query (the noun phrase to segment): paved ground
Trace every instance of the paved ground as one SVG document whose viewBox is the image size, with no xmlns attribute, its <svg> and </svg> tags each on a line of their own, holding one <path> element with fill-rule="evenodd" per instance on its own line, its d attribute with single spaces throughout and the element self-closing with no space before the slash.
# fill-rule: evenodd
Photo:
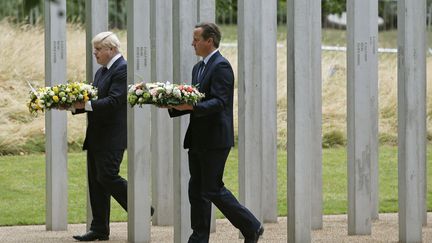
<svg viewBox="0 0 432 243">
<path fill-rule="evenodd" d="M 347 236 L 347 215 L 328 216 L 324 216 L 324 229 L 313 231 L 312 236 L 313 242 L 350 242 L 398 242 L 398 235 L 397 214 L 380 214 L 380 220 L 373 222 L 372 235 L 368 236 Z M 30 242 L 34 243 L 67 242 L 74 242 L 71 236 L 75 234 L 82 234 L 85 230 L 85 224 L 74 224 L 68 226 L 68 231 L 58 231 L 60 232 L 45 231 L 45 226 L 41 225 L 37 226 L 0 227 L 0 242 Z M 241 243 L 242 241 L 238 239 L 238 232 L 226 219 L 217 220 L 217 232 L 212 234 L 210 241 L 212 243 Z M 286 216 L 278 219 L 278 223 L 269 224 L 265 224 L 265 232 L 261 242 L 275 243 L 286 242 L 287 234 Z M 173 227 L 167 227 L 153 226 L 151 230 L 151 236 L 152 242 L 163 243 L 173 242 Z M 111 231 L 110 242 L 127 242 L 127 227 L 126 223 L 111 223 Z M 428 213 L 428 219 L 429 225 L 423 228 L 423 242 L 432 242 L 432 213 Z"/>
</svg>

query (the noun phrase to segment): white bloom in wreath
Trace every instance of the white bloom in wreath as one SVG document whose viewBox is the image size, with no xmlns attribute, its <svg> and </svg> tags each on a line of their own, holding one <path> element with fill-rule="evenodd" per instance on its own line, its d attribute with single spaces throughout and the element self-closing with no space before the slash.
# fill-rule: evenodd
<svg viewBox="0 0 432 243">
<path fill-rule="evenodd" d="M 181 92 L 178 88 L 174 88 L 172 92 L 175 97 L 180 98 L 181 98 Z"/>
<path fill-rule="evenodd" d="M 128 92 L 129 94 L 133 94 L 135 92 L 136 88 L 136 86 L 135 85 L 131 85 L 129 88 Z"/>
<path fill-rule="evenodd" d="M 143 90 L 139 89 L 138 88 L 135 92 L 136 95 L 139 96 L 143 94 L 145 92 Z"/>
<path fill-rule="evenodd" d="M 165 87 L 166 92 L 167 94 L 171 94 L 173 90 L 173 85 L 169 84 L 169 82 L 166 83 L 168 83 Z"/>
</svg>

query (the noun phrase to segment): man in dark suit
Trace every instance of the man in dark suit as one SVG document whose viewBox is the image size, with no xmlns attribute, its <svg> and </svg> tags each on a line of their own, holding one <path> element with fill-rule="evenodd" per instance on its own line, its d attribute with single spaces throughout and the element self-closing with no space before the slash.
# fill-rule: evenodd
<svg viewBox="0 0 432 243">
<path fill-rule="evenodd" d="M 189 198 L 191 206 L 191 221 L 193 232 L 189 239 L 190 243 L 209 241 L 211 210 L 211 202 L 215 204 L 231 223 L 241 231 L 247 243 L 257 242 L 264 229 L 262 225 L 250 211 L 239 203 L 229 190 L 224 187 L 223 176 L 226 161 L 231 148 L 234 144 L 233 109 L 234 75 L 230 64 L 218 51 L 221 36 L 218 26 L 212 23 L 203 23 L 195 26 L 192 45 L 197 55 L 204 58 L 194 66 L 192 72 L 192 84 L 198 86 L 200 92 L 205 93 L 205 99 L 193 106 L 185 104 L 169 108 L 170 117 L 174 117 L 190 113 L 190 122 L 184 140 L 184 148 L 188 149 L 190 177 L 189 186 Z"/>
<path fill-rule="evenodd" d="M 127 62 L 119 52 L 120 42 L 116 35 L 111 32 L 102 32 L 95 36 L 92 41 L 94 49 L 94 54 L 97 61 L 102 67 L 96 72 L 93 86 L 97 87 L 98 91 L 98 99 L 81 103 L 75 105 L 76 110 L 74 113 L 87 113 L 88 123 L 83 149 L 87 151 L 88 173 L 88 178 L 91 206 L 93 219 L 91 224 L 90 231 L 83 235 L 79 236 L 73 236 L 76 240 L 81 241 L 109 240 L 109 228 L 110 206 L 111 195 L 127 212 L 127 181 L 119 175 L 120 166 L 127 143 L 127 106 L 126 102 L 127 88 Z"/>
</svg>

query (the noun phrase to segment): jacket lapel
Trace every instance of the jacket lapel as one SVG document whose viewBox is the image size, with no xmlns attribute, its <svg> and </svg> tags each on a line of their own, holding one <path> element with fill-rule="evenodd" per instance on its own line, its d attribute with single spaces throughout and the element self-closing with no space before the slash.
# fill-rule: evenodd
<svg viewBox="0 0 432 243">
<path fill-rule="evenodd" d="M 208 75 L 209 73 L 213 68 L 213 64 L 216 59 L 221 55 L 219 51 L 218 51 L 213 54 L 213 55 L 209 60 L 207 64 L 206 63 L 205 68 L 202 75 L 201 74 L 201 79 L 197 79 L 199 78 L 198 75 L 199 70 L 197 70 L 196 75 L 196 80 L 197 84 L 200 83 L 202 84 L 198 87 L 202 87 L 203 86 L 202 83 L 203 83 L 208 79 Z"/>
<path fill-rule="evenodd" d="M 104 82 L 103 82 L 106 78 L 110 76 L 111 73 L 119 63 L 123 60 L 124 60 L 123 56 L 120 56 L 113 64 L 109 69 L 102 74 L 102 66 L 99 70 L 98 78 L 96 79 L 95 77 L 95 81 L 93 86 L 97 87 L 101 86 Z"/>
</svg>

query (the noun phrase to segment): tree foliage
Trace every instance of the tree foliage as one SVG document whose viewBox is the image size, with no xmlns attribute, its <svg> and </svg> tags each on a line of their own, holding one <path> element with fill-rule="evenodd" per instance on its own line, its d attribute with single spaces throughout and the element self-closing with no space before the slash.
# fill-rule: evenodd
<svg viewBox="0 0 432 243">
<path fill-rule="evenodd" d="M 340 14 L 346 10 L 346 0 L 322 0 L 322 13 L 323 17 L 328 15 L 329 14 Z"/>
<path fill-rule="evenodd" d="M 7 17 L 14 22 L 19 23 L 28 23 L 33 24 L 43 18 L 43 6 L 44 0 L 4 0 L 0 2 L 0 19 Z M 216 8 L 216 21 L 221 24 L 237 24 L 238 0 L 215 0 Z M 109 0 L 109 11 L 110 27 L 117 28 L 126 28 L 126 10 L 127 0 Z M 383 18 L 387 28 L 395 28 L 397 24 L 397 1 L 393 0 L 377 0 L 379 5 L 379 16 Z M 66 0 L 66 17 L 69 22 L 84 23 L 85 19 L 85 0 Z M 323 21 L 330 14 L 340 14 L 346 11 L 347 4 L 347 0 L 317 0 L 322 2 L 322 15 Z M 277 1 L 278 5 L 277 15 L 279 24 L 286 23 L 287 8 L 287 0 L 265 0 L 268 1 Z M 427 8 L 428 12 L 432 12 L 432 0 L 427 0 Z M 59 2 L 59 0 L 49 0 L 53 2 Z"/>
</svg>

